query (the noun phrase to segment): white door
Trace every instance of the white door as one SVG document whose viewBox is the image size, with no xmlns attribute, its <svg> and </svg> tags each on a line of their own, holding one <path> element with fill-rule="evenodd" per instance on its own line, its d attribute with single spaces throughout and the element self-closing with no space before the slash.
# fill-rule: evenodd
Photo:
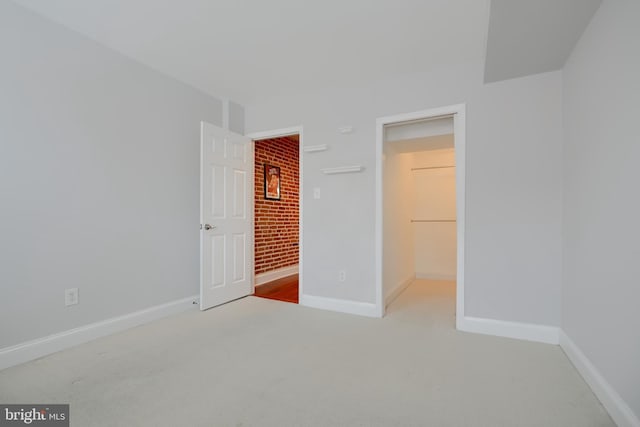
<svg viewBox="0 0 640 427">
<path fill-rule="evenodd" d="M 202 121 L 201 128 L 201 263 L 200 309 L 204 310 L 249 295 L 252 291 L 253 251 L 252 234 L 253 158 L 250 139 Z"/>
</svg>

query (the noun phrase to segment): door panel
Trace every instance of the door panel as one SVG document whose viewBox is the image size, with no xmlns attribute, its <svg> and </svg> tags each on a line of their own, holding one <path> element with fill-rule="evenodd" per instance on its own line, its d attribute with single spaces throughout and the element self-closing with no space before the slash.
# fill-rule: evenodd
<svg viewBox="0 0 640 427">
<path fill-rule="evenodd" d="M 233 249 L 234 259 L 233 264 L 234 270 L 233 281 L 236 282 L 241 281 L 245 279 L 246 261 L 246 236 L 243 232 L 242 234 L 235 234 L 233 237 Z"/>
<path fill-rule="evenodd" d="M 225 255 L 226 244 L 224 235 L 213 235 L 209 237 L 211 250 L 210 252 L 211 268 L 211 279 L 209 284 L 209 288 L 212 289 L 217 287 L 221 287 L 225 285 L 226 268 Z"/>
<path fill-rule="evenodd" d="M 233 196 L 234 200 L 233 207 L 233 212 L 232 216 L 235 218 L 242 219 L 246 218 L 246 214 L 247 186 L 246 171 L 238 170 L 234 170 L 233 173 L 234 177 L 233 186 Z"/>
<path fill-rule="evenodd" d="M 221 219 L 225 218 L 225 203 L 226 169 L 224 166 L 216 165 L 210 165 L 212 182 L 210 195 L 211 211 L 212 218 Z"/>
<path fill-rule="evenodd" d="M 252 215 L 250 211 L 252 190 L 249 186 L 253 179 L 253 169 L 252 160 L 249 155 L 251 143 L 250 139 L 210 124 L 203 122 L 201 132 L 201 277 L 200 308 L 204 310 L 250 294 L 252 290 L 250 272 L 253 271 L 252 230 Z"/>
</svg>

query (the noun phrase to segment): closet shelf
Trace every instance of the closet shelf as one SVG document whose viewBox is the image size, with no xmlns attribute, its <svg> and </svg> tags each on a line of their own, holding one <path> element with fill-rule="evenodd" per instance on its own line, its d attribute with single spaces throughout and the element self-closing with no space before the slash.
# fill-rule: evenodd
<svg viewBox="0 0 640 427">
<path fill-rule="evenodd" d="M 424 170 L 440 169 L 455 168 L 455 166 L 453 165 L 449 166 L 440 166 L 424 167 L 412 168 L 411 171 Z"/>
<path fill-rule="evenodd" d="M 414 223 L 453 223 L 458 222 L 454 219 L 446 219 L 432 220 L 428 220 L 412 219 L 411 222 Z"/>
</svg>

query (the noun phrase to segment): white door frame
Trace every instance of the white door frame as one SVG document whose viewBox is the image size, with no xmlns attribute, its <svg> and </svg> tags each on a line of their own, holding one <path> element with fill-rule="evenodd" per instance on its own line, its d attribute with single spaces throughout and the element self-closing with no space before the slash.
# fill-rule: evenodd
<svg viewBox="0 0 640 427">
<path fill-rule="evenodd" d="M 251 149 L 252 153 L 252 159 L 255 152 L 255 141 L 260 140 L 269 139 L 294 135 L 299 135 L 299 243 L 298 247 L 299 257 L 298 267 L 299 275 L 298 287 L 299 291 L 299 300 L 303 294 L 303 125 L 292 127 L 252 133 L 245 135 L 252 140 Z M 255 293 L 255 260 L 254 262 L 252 276 L 252 285 L 253 293 Z M 254 194 L 251 204 L 252 213 L 255 208 L 255 189 L 252 183 L 252 194 Z M 252 233 L 255 233 L 255 213 L 252 218 Z M 255 251 L 255 235 L 253 241 Z M 252 182 L 255 183 L 255 176 Z"/>
<path fill-rule="evenodd" d="M 385 311 L 383 281 L 383 166 L 384 140 L 384 129 L 385 125 L 421 120 L 453 115 L 454 123 L 454 144 L 456 168 L 457 261 L 456 300 L 456 328 L 460 330 L 464 317 L 464 295 L 465 239 L 465 173 L 466 169 L 465 156 L 465 140 L 466 120 L 465 116 L 466 104 L 458 104 L 449 106 L 378 118 L 376 122 L 376 214 L 375 219 L 376 297 L 376 308 L 380 317 L 384 317 Z"/>
</svg>

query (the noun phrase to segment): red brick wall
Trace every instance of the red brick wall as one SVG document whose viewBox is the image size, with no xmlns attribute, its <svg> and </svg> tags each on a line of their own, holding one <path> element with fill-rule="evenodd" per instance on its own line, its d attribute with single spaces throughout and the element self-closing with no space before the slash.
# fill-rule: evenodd
<svg viewBox="0 0 640 427">
<path fill-rule="evenodd" d="M 279 138 L 255 141 L 255 274 L 258 274 L 298 264 L 299 216 L 299 140 L 297 136 Z M 280 177 L 281 181 L 280 200 L 264 199 L 264 163 L 280 167 Z"/>
</svg>

